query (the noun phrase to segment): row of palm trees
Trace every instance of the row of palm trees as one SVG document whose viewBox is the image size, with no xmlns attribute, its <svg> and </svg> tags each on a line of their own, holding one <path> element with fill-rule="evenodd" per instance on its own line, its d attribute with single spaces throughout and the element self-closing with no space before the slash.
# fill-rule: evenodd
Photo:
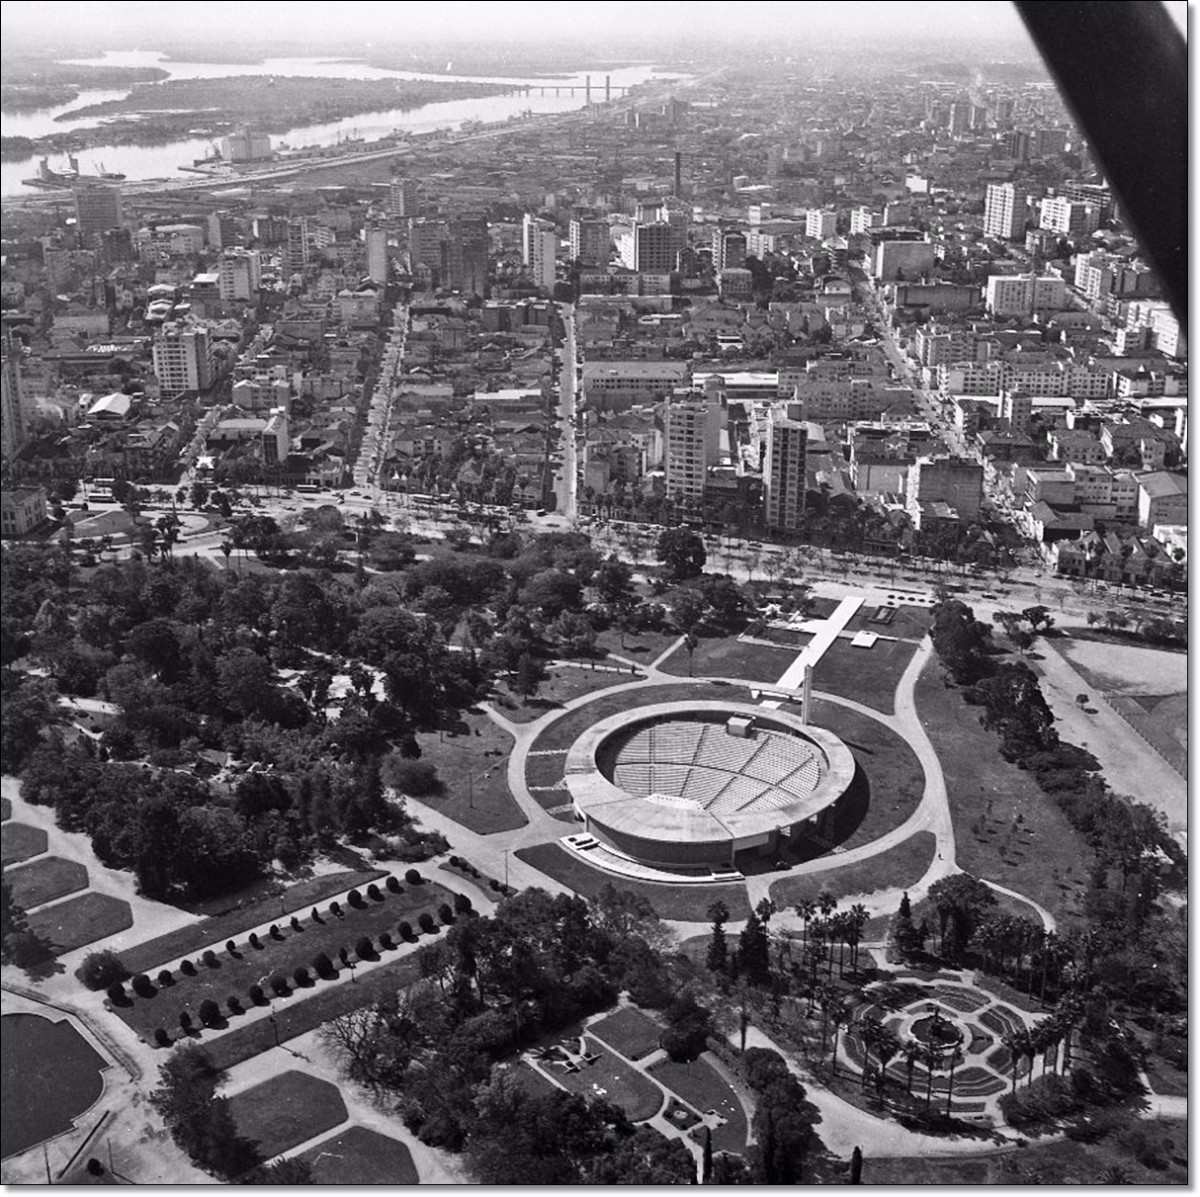
<svg viewBox="0 0 1200 1197">
<path fill-rule="evenodd" d="M 1065 1075 L 1071 1067 L 1074 1031 L 1083 1018 L 1083 1003 L 1072 994 L 1060 1002 L 1050 1016 L 1032 1027 L 1012 1031 L 1002 1037 L 1002 1043 L 1008 1048 L 1011 1058 L 1011 1091 L 1016 1092 L 1018 1067 L 1021 1058 L 1027 1061 L 1026 1085 L 1032 1084 L 1034 1077 L 1034 1063 L 1038 1056 L 1042 1057 L 1041 1077 L 1044 1077 L 1052 1059 L 1055 1074 Z"/>
<path fill-rule="evenodd" d="M 811 973 L 810 981 L 815 984 L 818 971 L 824 963 L 827 975 L 832 976 L 834 947 L 837 946 L 839 976 L 844 975 L 846 948 L 850 949 L 850 964 L 852 971 L 857 972 L 860 946 L 870 914 L 862 904 L 857 904 L 844 911 L 837 911 L 837 899 L 827 892 L 823 892 L 814 900 L 802 900 L 793 908 L 803 924 L 802 941 L 802 956 Z"/>
<path fill-rule="evenodd" d="M 985 971 L 1011 975 L 1017 988 L 1023 988 L 1031 995 L 1037 989 L 1044 1003 L 1048 984 L 1062 980 L 1065 966 L 1072 964 L 1080 945 L 1065 940 L 1052 930 L 1046 930 L 1027 918 L 1001 914 L 986 919 L 973 935 L 973 942 L 983 955 L 983 966 Z"/>
</svg>

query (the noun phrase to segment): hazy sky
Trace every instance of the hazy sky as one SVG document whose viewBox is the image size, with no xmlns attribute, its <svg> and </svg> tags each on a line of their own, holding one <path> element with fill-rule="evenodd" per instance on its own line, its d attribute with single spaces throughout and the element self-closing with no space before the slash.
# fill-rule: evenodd
<svg viewBox="0 0 1200 1197">
<path fill-rule="evenodd" d="M 597 4 L 524 4 L 446 0 L 434 3 L 382 2 L 259 3 L 252 0 L 197 2 L 58 2 L 42 0 L 2 0 L 3 34 L 49 41 L 80 37 L 92 39 L 96 46 L 153 49 L 157 40 L 195 37 L 208 41 L 224 36 L 233 41 L 266 42 L 276 34 L 285 40 L 343 38 L 379 42 L 430 40 L 578 40 L 608 34 L 643 36 L 649 56 L 658 37 L 684 34 L 724 36 L 735 44 L 755 33 L 824 34 L 986 39 L 1023 35 L 1019 19 L 1008 0 L 912 2 L 908 0 L 809 0 L 753 5 L 723 0 L 661 0 L 657 3 L 610 0 Z M 1186 22 L 1186 2 L 1167 3 L 1177 22 Z"/>
</svg>

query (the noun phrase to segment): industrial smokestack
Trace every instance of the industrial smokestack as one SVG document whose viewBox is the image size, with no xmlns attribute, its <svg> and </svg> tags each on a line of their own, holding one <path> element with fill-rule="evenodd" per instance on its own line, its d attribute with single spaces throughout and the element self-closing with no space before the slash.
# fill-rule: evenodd
<svg viewBox="0 0 1200 1197">
<path fill-rule="evenodd" d="M 682 157 L 681 152 L 675 150 L 674 157 L 674 195 L 679 198 L 682 194 L 681 185 L 681 163 Z"/>
</svg>

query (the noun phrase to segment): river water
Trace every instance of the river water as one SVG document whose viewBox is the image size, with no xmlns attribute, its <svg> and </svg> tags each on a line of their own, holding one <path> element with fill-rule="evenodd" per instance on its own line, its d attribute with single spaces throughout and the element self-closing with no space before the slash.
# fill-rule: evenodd
<svg viewBox="0 0 1200 1197">
<path fill-rule="evenodd" d="M 583 87 L 590 73 L 593 101 L 602 99 L 606 76 L 614 87 L 628 87 L 651 80 L 673 77 L 656 71 L 648 64 L 596 69 L 567 76 L 513 78 L 423 74 L 374 68 L 355 61 L 312 58 L 269 59 L 257 64 L 192 63 L 168 61 L 157 51 L 106 52 L 102 57 L 77 61 L 92 65 L 161 67 L 177 79 L 249 76 L 466 81 L 550 88 L 549 95 L 499 95 L 429 104 L 418 108 L 366 113 L 330 123 L 298 127 L 272 137 L 272 144 L 296 147 L 327 146 L 352 137 L 371 141 L 397 130 L 419 133 L 439 129 L 457 129 L 467 119 L 494 123 L 525 112 L 554 113 L 582 108 L 586 101 L 582 93 L 554 95 L 553 87 Z M 103 145 L 88 148 L 78 155 L 80 169 L 86 174 L 106 170 L 125 174 L 129 180 L 188 177 L 178 169 L 212 153 L 213 143 L 208 137 L 196 137 L 153 146 Z M 101 123 L 93 116 L 74 121 L 55 119 L 92 104 L 129 95 L 128 89 L 86 91 L 69 104 L 30 112 L 0 113 L 0 129 L 4 136 L 38 137 Z M 0 196 L 40 193 L 21 182 L 37 173 L 37 158 L 0 163 Z M 66 170 L 66 155 L 51 156 L 51 168 Z M 204 114 L 196 113 L 196 127 L 204 127 Z"/>
</svg>

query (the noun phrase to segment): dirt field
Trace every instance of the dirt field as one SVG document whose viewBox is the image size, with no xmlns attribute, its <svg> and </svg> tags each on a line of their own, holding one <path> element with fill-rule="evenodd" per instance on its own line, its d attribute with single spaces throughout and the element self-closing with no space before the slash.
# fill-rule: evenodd
<svg viewBox="0 0 1200 1197">
<path fill-rule="evenodd" d="M 1182 693 L 1187 690 L 1187 655 L 1148 647 L 1092 641 L 1073 637 L 1056 640 L 1056 645 L 1072 664 L 1093 676 L 1108 690 L 1129 695 L 1165 695 Z"/>
</svg>

